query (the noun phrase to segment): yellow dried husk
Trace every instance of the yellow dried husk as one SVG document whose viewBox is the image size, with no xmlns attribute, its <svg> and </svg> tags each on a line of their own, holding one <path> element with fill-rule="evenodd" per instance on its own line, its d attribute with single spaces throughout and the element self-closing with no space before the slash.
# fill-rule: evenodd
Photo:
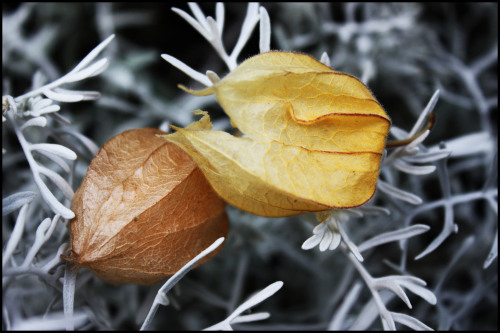
<svg viewBox="0 0 500 333">
<path fill-rule="evenodd" d="M 204 117 L 183 129 L 173 126 L 178 131 L 163 137 L 178 145 L 194 159 L 215 190 L 224 200 L 241 209 L 262 216 L 285 216 L 331 209 L 356 207 L 365 203 L 374 195 L 382 155 L 390 123 L 389 117 L 364 84 L 348 74 L 337 72 L 307 55 L 289 52 L 268 52 L 250 58 L 221 80 L 210 87 L 198 92 L 180 87 L 196 96 L 214 94 L 231 121 L 247 137 L 236 137 L 222 131 L 213 131 L 208 113 L 201 111 L 196 112 Z"/>
</svg>

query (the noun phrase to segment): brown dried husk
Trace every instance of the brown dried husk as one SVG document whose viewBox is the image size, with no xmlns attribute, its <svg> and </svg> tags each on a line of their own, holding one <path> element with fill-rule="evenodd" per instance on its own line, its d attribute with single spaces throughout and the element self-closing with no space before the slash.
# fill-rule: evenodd
<svg viewBox="0 0 500 333">
<path fill-rule="evenodd" d="M 229 224 L 224 202 L 214 191 L 191 157 L 176 145 L 156 136 L 165 133 L 157 129 L 145 128 L 125 132 L 109 140 L 94 158 L 81 185 L 75 194 L 72 204 L 76 216 L 70 223 L 72 249 L 65 259 L 75 264 L 74 268 L 83 267 L 90 269 L 103 280 L 113 284 L 132 283 L 150 285 L 160 281 L 173 274 L 194 257 L 220 237 L 226 236 Z M 200 264 L 211 258 L 218 249 L 204 258 Z"/>
</svg>

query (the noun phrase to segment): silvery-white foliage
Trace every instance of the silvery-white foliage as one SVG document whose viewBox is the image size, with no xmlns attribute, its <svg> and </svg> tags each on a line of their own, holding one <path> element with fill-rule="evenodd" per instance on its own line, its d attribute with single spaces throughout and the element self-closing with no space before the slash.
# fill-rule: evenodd
<svg viewBox="0 0 500 333">
<path fill-rule="evenodd" d="M 2 100 L 3 204 L 3 329 L 156 329 L 353 330 L 408 328 L 418 330 L 497 329 L 498 182 L 497 141 L 498 76 L 496 70 L 498 55 L 498 4 L 343 3 L 179 4 L 177 8 L 159 4 L 77 3 L 25 3 L 10 7 L 6 4 L 2 14 L 3 96 Z M 132 285 L 113 287 L 103 283 L 86 270 L 68 270 L 60 256 L 70 247 L 66 223 L 71 216 L 70 201 L 91 160 L 105 141 L 128 128 L 185 126 L 193 120 L 192 110 L 207 109 L 213 114 L 214 129 L 232 131 L 231 125 L 211 96 L 199 97 L 180 92 L 175 86 L 190 78 L 206 87 L 216 83 L 247 56 L 272 49 L 307 53 L 334 69 L 359 77 L 373 92 L 393 120 L 388 141 L 412 139 L 399 147 L 385 149 L 375 196 L 364 206 L 338 211 L 319 219 L 314 215 L 273 219 L 254 216 L 228 206 L 232 226 L 222 250 L 213 260 L 189 273 L 192 261 L 165 283 L 145 288 Z M 221 244 L 217 242 L 194 259 L 196 261 Z M 435 127 L 425 130 L 431 114 L 435 114 Z M 265 312 L 248 313 L 251 307 L 266 307 Z"/>
</svg>

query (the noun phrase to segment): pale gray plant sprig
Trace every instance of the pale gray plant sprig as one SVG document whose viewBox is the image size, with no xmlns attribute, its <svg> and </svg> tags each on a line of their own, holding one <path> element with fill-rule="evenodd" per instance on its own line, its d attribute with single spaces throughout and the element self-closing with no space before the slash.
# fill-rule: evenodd
<svg viewBox="0 0 500 333">
<path fill-rule="evenodd" d="M 310 250 L 318 245 L 320 251 L 335 250 L 343 243 L 360 262 L 365 261 L 360 253 L 370 248 L 382 244 L 398 240 L 399 241 L 418 235 L 429 230 L 429 226 L 418 224 L 408 227 L 380 234 L 364 242 L 358 246 L 351 241 L 343 225 L 352 217 L 362 217 L 366 215 L 378 215 L 382 214 L 389 215 L 389 210 L 379 207 L 359 207 L 348 209 L 331 211 L 331 216 L 316 226 L 313 230 L 313 235 L 303 243 L 302 250 Z"/>
<path fill-rule="evenodd" d="M 265 319 L 269 317 L 269 313 L 256 313 L 248 315 L 240 315 L 244 312 L 271 296 L 282 287 L 283 282 L 279 281 L 270 285 L 252 296 L 233 311 L 233 313 L 224 320 L 219 323 L 209 327 L 205 330 L 232 330 L 231 324 L 257 321 Z M 142 325 L 140 330 L 146 330 L 150 327 L 155 314 L 160 305 L 166 306 L 170 304 L 167 294 L 200 260 L 213 251 L 223 243 L 224 238 L 219 238 L 212 244 L 191 260 L 178 271 L 159 289 L 147 316 Z"/>
<path fill-rule="evenodd" d="M 266 312 L 255 313 L 244 315 L 241 314 L 248 310 L 276 293 L 283 285 L 283 281 L 278 281 L 271 284 L 262 290 L 254 294 L 248 299 L 239 306 L 224 320 L 216 324 L 205 329 L 206 330 L 215 330 L 232 331 L 233 329 L 232 325 L 242 323 L 252 322 L 269 318 L 270 314 Z"/>
<path fill-rule="evenodd" d="M 63 261 L 59 256 L 68 249 L 68 243 L 63 243 L 52 256 L 42 259 L 36 257 L 43 246 L 51 237 L 60 220 L 61 216 L 57 213 L 52 219 L 48 218 L 44 219 L 37 227 L 35 237 L 32 244 L 22 262 L 18 263 L 16 258 L 13 255 L 16 249 L 22 248 L 22 235 L 26 225 L 27 213 L 29 208 L 30 202 L 26 202 L 21 208 L 16 220 L 14 228 L 11 233 L 5 248 L 2 254 L 3 259 L 2 262 L 3 288 L 13 283 L 14 278 L 26 275 L 33 275 L 39 277 L 45 284 L 45 288 L 48 286 L 61 293 L 61 285 L 59 280 L 63 274 L 63 266 L 59 264 Z M 15 329 L 28 329 L 30 325 L 38 320 L 37 318 L 31 318 L 27 319 L 10 312 L 8 308 L 4 308 L 4 318 L 9 321 L 6 328 Z M 51 328 L 55 322 L 51 322 L 51 319 L 54 314 L 49 314 L 46 328 Z M 59 297 L 60 293 L 55 293 L 52 297 L 52 302 L 56 301 Z M 24 198 L 18 200 L 15 204 L 29 197 L 34 197 L 29 195 L 24 195 Z M 2 200 L 9 202 L 12 196 Z"/>
<path fill-rule="evenodd" d="M 167 306 L 170 302 L 167 296 L 168 291 L 172 289 L 197 263 L 207 255 L 212 252 L 223 243 L 224 240 L 223 236 L 217 240 L 195 257 L 192 259 L 171 277 L 165 283 L 158 291 L 153 303 L 145 320 L 142 326 L 141 325 L 141 330 L 145 330 L 149 328 L 155 315 L 158 308 L 161 305 Z"/>
<path fill-rule="evenodd" d="M 46 218 L 40 223 L 37 228 L 34 241 L 23 260 L 22 263 L 18 263 L 12 256 L 14 251 L 20 246 L 23 232 L 25 227 L 27 214 L 30 202 L 35 196 L 29 192 L 22 192 L 3 199 L 3 203 L 7 203 L 9 208 L 12 197 L 17 196 L 17 197 L 24 196 L 13 204 L 16 205 L 21 201 L 30 200 L 23 204 L 18 214 L 14 228 L 9 238 L 6 246 L 2 254 L 2 267 L 4 276 L 16 276 L 24 274 L 34 274 L 39 276 L 55 288 L 59 288 L 57 280 L 60 277 L 56 274 L 51 276 L 50 271 L 62 261 L 60 255 L 69 247 L 66 243 L 61 245 L 54 257 L 48 259 L 43 262 L 37 262 L 36 257 L 43 245 L 49 240 L 60 220 L 61 216 L 57 213 L 52 219 Z"/>
<path fill-rule="evenodd" d="M 344 324 L 343 328 L 355 331 L 359 331 L 368 330 L 376 319 L 380 316 L 377 302 L 372 298 L 364 305 L 362 309 L 352 321 L 349 326 Z M 394 321 L 415 330 L 432 330 L 432 329 L 415 318 L 411 316 L 401 313 L 386 311 Z M 379 304 L 385 306 L 397 296 L 393 293 L 381 291 L 379 294 Z M 356 294 L 352 295 L 358 297 L 359 292 Z M 346 304 L 347 307 L 350 304 Z"/>
<path fill-rule="evenodd" d="M 225 11 L 223 3 L 217 3 L 216 8 L 216 17 L 215 21 L 211 16 L 206 17 L 196 3 L 189 3 L 189 7 L 193 13 L 194 17 L 191 16 L 184 11 L 173 7 L 172 10 L 182 17 L 204 37 L 212 46 L 231 72 L 238 66 L 237 60 L 243 48 L 248 41 L 257 23 L 260 22 L 260 39 L 259 43 L 260 53 L 270 51 L 270 40 L 271 32 L 269 16 L 265 8 L 256 3 L 249 3 L 247 11 L 238 40 L 230 56 L 224 46 L 222 40 L 222 36 L 224 25 L 224 15 Z M 181 61 L 167 54 L 162 54 L 162 58 L 178 69 L 182 71 L 187 75 L 207 87 L 211 86 L 220 80 L 219 76 L 213 71 L 207 71 L 205 75 L 193 69 Z"/>
<path fill-rule="evenodd" d="M 407 174 L 417 176 L 430 174 L 436 170 L 436 166 L 431 164 L 425 165 L 415 165 L 415 163 L 419 164 L 430 163 L 443 159 L 450 155 L 451 151 L 446 149 L 442 149 L 432 152 L 421 151 L 427 149 L 420 144 L 428 137 L 430 130 L 426 129 L 424 132 L 409 143 L 401 147 L 396 148 L 382 161 L 382 174 L 390 177 L 390 172 L 387 170 L 389 166 Z M 391 126 L 390 132 L 398 139 L 403 139 L 410 138 L 414 136 L 425 127 L 426 121 L 430 116 L 437 102 L 439 94 L 439 89 L 434 94 L 418 118 L 412 129 L 409 133 L 395 126 Z M 421 198 L 414 194 L 395 187 L 386 181 L 379 179 L 377 182 L 377 189 L 383 193 L 417 206 L 423 202 Z"/>
<path fill-rule="evenodd" d="M 446 164 L 447 160 L 450 156 L 464 156 L 468 154 L 475 154 L 486 151 L 491 151 L 492 147 L 489 136 L 485 133 L 474 134 L 452 140 L 450 147 L 445 143 L 428 148 L 420 144 L 428 135 L 430 130 L 426 130 L 423 134 L 406 146 L 394 149 L 384 160 L 382 171 L 384 175 L 391 176 L 388 169 L 389 166 L 411 175 L 424 175 L 434 172 L 437 167 L 439 180 L 444 193 L 442 203 L 445 209 L 444 225 L 441 233 L 414 259 L 419 259 L 435 250 L 452 233 L 458 231 L 457 225 L 453 223 L 453 201 L 457 200 L 457 196 L 452 197 L 449 186 L 449 177 Z M 391 128 L 391 132 L 398 140 L 413 136 L 421 130 L 425 121 L 436 105 L 439 94 L 439 89 L 434 94 L 412 129 L 409 133 L 394 126 Z M 424 201 L 416 195 L 394 187 L 384 180 L 378 180 L 377 187 L 380 191 L 397 199 L 416 205 L 421 205 Z M 418 213 L 429 209 L 430 205 L 424 205 L 414 210 L 415 214 L 408 214 L 404 225 L 409 225 L 412 218 Z M 489 260 L 495 257 L 495 250 L 491 249 Z M 415 163 L 420 164 L 433 163 L 426 165 L 414 165 Z M 484 197 L 489 197 L 486 193 Z"/>
<path fill-rule="evenodd" d="M 365 282 L 371 293 L 382 321 L 384 329 L 395 330 L 395 321 L 414 329 L 421 329 L 430 330 L 432 329 L 414 317 L 400 313 L 396 313 L 388 310 L 379 293 L 382 289 L 390 291 L 403 300 L 410 309 L 412 308 L 411 304 L 403 288 L 408 289 L 425 300 L 430 304 L 435 305 L 437 301 L 435 295 L 429 290 L 425 288 L 426 282 L 416 277 L 410 276 L 386 276 L 379 278 L 374 278 L 371 275 L 345 245 L 341 245 L 341 249 L 346 255 L 356 268 Z M 403 239 L 409 237 L 403 233 L 395 239 Z M 411 234 L 409 231 L 407 234 Z"/>
<path fill-rule="evenodd" d="M 419 259 L 435 250 L 440 245 L 453 233 L 458 233 L 458 226 L 454 221 L 454 216 L 453 207 L 462 204 L 470 203 L 479 200 L 484 200 L 490 203 L 489 206 L 497 216 L 497 204 L 498 188 L 474 191 L 466 193 L 450 195 L 445 195 L 444 198 L 423 204 L 408 213 L 404 219 L 404 224 L 408 226 L 415 217 L 424 212 L 438 208 L 444 208 L 445 216 L 442 229 L 439 234 L 415 259 Z M 498 237 L 496 234 L 490 251 L 485 260 L 483 266 L 484 268 L 488 267 L 497 256 L 498 249 L 497 248 Z M 447 167 L 444 165 L 440 168 L 443 172 L 439 172 L 440 186 L 444 188 L 449 194 L 450 184 L 446 174 Z"/>
<path fill-rule="evenodd" d="M 15 250 L 23 247 L 23 233 L 27 225 L 26 221 L 30 204 L 38 195 L 34 192 L 28 191 L 15 193 L 3 199 L 2 214 L 6 215 L 20 208 L 14 227 L 3 252 L 2 268 L 3 266 L 4 285 L 11 283 L 14 277 L 25 275 L 36 275 L 49 286 L 58 291 L 54 296 L 50 304 L 56 303 L 66 286 L 60 280 L 64 274 L 64 267 L 60 255 L 69 249 L 67 243 L 60 244 L 56 252 L 47 257 L 39 256 L 40 251 L 53 235 L 62 218 L 67 219 L 73 218 L 74 214 L 67 206 L 74 194 L 71 183 L 54 170 L 55 165 L 72 178 L 74 163 L 71 167 L 66 161 L 73 161 L 78 157 L 74 151 L 60 144 L 37 142 L 32 142 L 28 139 L 36 128 L 44 128 L 52 132 L 54 136 L 71 135 L 93 153 L 97 152 L 97 146 L 84 135 L 63 129 L 57 130 L 49 126 L 47 115 L 60 111 L 60 106 L 53 102 L 77 102 L 99 98 L 99 93 L 91 91 L 82 91 L 63 89 L 62 86 L 77 82 L 97 75 L 103 72 L 109 63 L 107 59 L 95 60 L 115 36 L 110 36 L 86 56 L 72 71 L 51 83 L 43 84 L 44 78 L 38 71 L 33 78 L 33 90 L 15 98 L 8 96 L 3 96 L 4 116 L 3 121 L 8 121 L 15 133 L 31 170 L 34 182 L 38 188 L 41 196 L 55 214 L 52 218 L 46 218 L 38 224 L 31 247 L 26 247 L 26 254 L 20 263 L 13 255 Z M 49 329 L 80 327 L 86 315 L 79 311 L 68 321 L 67 314 L 61 319 L 62 314 L 52 313 L 48 315 L 43 327 Z M 31 318 L 27 320 L 14 314 L 5 313 L 4 318 L 12 318 L 11 329 L 33 328 L 36 322 L 40 325 L 39 318 Z M 65 203 L 60 201 L 46 183 L 42 176 L 50 180 L 64 195 Z M 37 154 L 44 157 L 54 165 L 44 165 L 36 156 Z M 67 324 L 60 327 L 61 321 Z"/>
<path fill-rule="evenodd" d="M 441 207 L 445 208 L 445 218 L 441 232 L 417 258 L 420 258 L 436 249 L 441 244 L 453 233 L 458 232 L 458 225 L 454 223 L 454 218 L 453 207 L 465 203 L 470 203 L 480 199 L 487 202 L 489 207 L 496 217 L 498 214 L 498 187 L 493 186 L 485 188 L 481 190 L 457 194 L 452 195 L 451 190 L 450 178 L 447 161 L 450 159 L 463 158 L 470 158 L 479 155 L 488 155 L 495 150 L 495 143 L 489 133 L 485 131 L 467 134 L 448 140 L 446 140 L 437 145 L 429 147 L 427 154 L 432 154 L 437 152 L 447 150 L 451 152 L 448 157 L 438 162 L 438 174 L 439 182 L 444 194 L 444 198 L 433 202 L 426 203 L 406 216 L 405 223 L 408 224 L 419 214 L 423 212 Z M 497 232 L 494 233 L 494 239 L 491 245 L 491 249 L 484 262 L 483 268 L 487 268 L 497 258 L 498 250 L 498 224 L 497 226 Z M 490 173 L 495 172 L 490 169 Z M 496 158 L 496 156 L 490 156 Z"/>
<path fill-rule="evenodd" d="M 384 166 L 391 166 L 405 173 L 416 175 L 423 175 L 433 172 L 437 167 L 439 183 L 443 191 L 444 197 L 440 201 L 422 205 L 406 216 L 405 225 L 409 225 L 411 220 L 419 213 L 437 207 L 444 207 L 445 215 L 443 228 L 441 232 L 415 259 L 419 259 L 435 250 L 453 233 L 458 232 L 458 227 L 454 222 L 453 205 L 471 200 L 483 199 L 488 201 L 497 215 L 497 202 L 495 198 L 498 192 L 497 188 L 490 189 L 469 195 L 452 195 L 450 188 L 449 176 L 447 166 L 448 158 L 464 157 L 493 151 L 493 143 L 490 135 L 485 131 L 466 135 L 446 141 L 434 146 L 427 148 L 419 144 L 429 135 L 428 130 L 406 147 L 397 148 L 383 161 Z M 396 127 L 391 128 L 391 132 L 396 138 L 401 139 L 415 135 L 421 129 L 423 120 L 434 110 L 439 91 L 434 94 L 415 125 L 409 133 Z M 384 181 L 379 180 L 376 185 L 379 190 L 400 200 L 419 205 L 423 202 L 421 198 L 411 193 L 396 188 Z M 497 235 L 484 265 L 485 268 L 497 257 L 496 245 L 498 241 Z M 409 163 L 433 163 L 433 165 L 416 166 Z"/>
<path fill-rule="evenodd" d="M 101 74 L 107 67 L 109 62 L 107 58 L 104 58 L 93 62 L 96 58 L 110 42 L 114 39 L 114 35 L 111 35 L 90 52 L 75 68 L 65 75 L 58 79 L 50 83 L 15 98 L 16 103 L 26 102 L 29 97 L 37 96 L 42 94 L 53 100 L 61 102 L 77 102 L 85 100 L 94 100 L 99 97 L 99 93 L 92 91 L 81 91 L 69 90 L 60 88 L 62 85 L 79 81 Z"/>
<path fill-rule="evenodd" d="M 22 203 L 22 206 L 17 217 L 14 228 L 8 239 L 6 246 L 2 254 L 2 274 L 4 278 L 2 283 L 4 287 L 12 283 L 14 278 L 26 275 L 32 275 L 37 276 L 48 286 L 60 292 L 62 291 L 59 279 L 64 275 L 64 266 L 60 265 L 62 261 L 60 255 L 69 249 L 67 243 L 61 244 L 55 253 L 48 257 L 44 258 L 38 258 L 38 255 L 44 244 L 48 242 L 60 222 L 61 215 L 57 214 L 52 218 L 47 218 L 38 224 L 33 242 L 31 247 L 27 247 L 27 252 L 22 262 L 19 263 L 17 258 L 13 257 L 14 251 L 24 247 L 22 244 L 22 238 L 23 232 L 26 226 L 26 222 L 29 206 L 36 195 L 32 192 L 20 192 L 3 199 L 3 216 L 18 208 L 18 205 Z M 17 317 L 13 312 L 12 316 L 8 313 L 8 309 L 4 308 L 4 318 L 13 319 L 8 325 L 11 329 L 19 329 L 28 328 L 39 319 L 35 318 L 29 318 L 26 322 L 25 318 Z M 46 323 L 44 321 L 45 328 L 49 329 L 58 323 L 60 319 L 52 321 L 52 316 L 57 316 L 57 314 L 50 314 Z M 52 302 L 57 301 L 60 294 L 56 293 L 53 297 Z"/>
<path fill-rule="evenodd" d="M 436 298 L 431 291 L 425 288 L 426 282 L 413 276 L 387 276 L 379 278 L 373 278 L 361 264 L 364 260 L 360 253 L 380 245 L 395 241 L 403 241 L 428 231 L 430 229 L 427 225 L 418 224 L 405 228 L 379 234 L 357 246 L 349 239 L 342 225 L 352 216 L 362 217 L 364 215 L 358 209 L 334 210 L 329 218 L 314 228 L 312 237 L 305 241 L 301 248 L 305 250 L 310 249 L 319 244 L 319 248 L 322 252 L 328 249 L 333 250 L 339 247 L 348 257 L 360 274 L 371 292 L 385 329 L 395 330 L 394 322 L 398 322 L 414 329 L 431 329 L 414 317 L 403 314 L 391 312 L 387 309 L 378 292 L 380 290 L 389 290 L 403 300 L 411 310 L 412 307 L 408 297 L 402 288 L 403 287 L 417 294 L 432 304 L 436 304 Z M 346 308 L 344 308 L 340 314 L 333 319 L 331 324 L 335 327 L 341 324 L 345 314 Z"/>
<path fill-rule="evenodd" d="M 318 214 L 316 218 L 322 221 L 314 227 L 312 236 L 303 243 L 301 248 L 304 250 L 310 250 L 317 246 L 321 252 L 328 250 L 336 250 L 342 241 L 350 250 L 359 261 L 363 261 L 363 258 L 357 246 L 350 240 L 344 224 L 348 222 L 351 217 L 361 218 L 367 215 L 375 216 L 380 215 L 390 215 L 390 211 L 384 207 L 370 206 L 364 206 L 347 209 L 329 211 L 326 218 Z M 317 220 L 309 222 L 316 223 Z"/>
<path fill-rule="evenodd" d="M 328 330 L 334 331 L 338 331 L 344 329 L 343 325 L 346 321 L 348 313 L 357 302 L 362 288 L 362 282 L 356 282 L 345 296 L 341 304 L 330 321 L 328 326 Z"/>
<path fill-rule="evenodd" d="M 23 150 L 32 172 L 34 181 L 38 188 L 42 197 L 55 214 L 60 214 L 63 218 L 70 219 L 74 217 L 74 213 L 60 201 L 43 180 L 42 175 L 48 178 L 62 193 L 69 203 L 74 195 L 72 187 L 62 176 L 50 168 L 42 165 L 34 156 L 34 152 L 43 155 L 56 164 L 66 173 L 70 173 L 70 167 L 65 160 L 74 160 L 78 157 L 72 150 L 60 144 L 38 143 L 30 142 L 26 137 L 25 132 L 32 131 L 32 127 L 46 127 L 48 123 L 45 114 L 56 112 L 60 110 L 59 105 L 52 104 L 54 101 L 61 102 L 77 102 L 85 100 L 93 100 L 99 97 L 99 93 L 91 91 L 80 91 L 64 89 L 60 86 L 83 80 L 97 75 L 103 72 L 108 64 L 108 60 L 104 58 L 93 62 L 106 46 L 110 43 L 114 36 L 113 34 L 100 44 L 93 50 L 69 73 L 54 81 L 15 98 L 6 97 L 9 106 L 5 114 L 16 135 Z M 75 137 L 83 139 L 84 144 L 89 146 L 82 134 Z M 41 98 L 43 94 L 48 98 Z"/>
<path fill-rule="evenodd" d="M 429 129 L 405 147 L 397 148 L 383 160 L 384 174 L 390 176 L 386 166 L 391 166 L 405 173 L 416 175 L 423 175 L 433 172 L 437 169 L 438 180 L 444 195 L 441 200 L 424 204 L 406 215 L 404 225 L 410 225 L 412 219 L 420 213 L 438 207 L 443 207 L 445 212 L 443 228 L 439 235 L 414 259 L 419 259 L 435 250 L 453 233 L 458 233 L 458 226 L 454 222 L 453 206 L 459 203 L 480 199 L 486 200 L 497 214 L 497 188 L 489 189 L 468 194 L 452 195 L 451 191 L 447 164 L 448 158 L 464 157 L 493 151 L 494 145 L 490 136 L 486 131 L 465 135 L 428 148 L 420 144 L 429 135 Z M 393 126 L 390 131 L 397 139 L 403 139 L 415 135 L 422 127 L 423 122 L 434 109 L 439 93 L 439 89 L 434 94 L 413 128 L 409 133 L 403 130 Z M 423 202 L 421 198 L 411 193 L 398 189 L 384 181 L 380 180 L 376 184 L 379 190 L 397 199 L 416 205 L 421 205 Z M 485 268 L 496 258 L 498 237 L 496 236 L 484 265 Z M 413 165 L 409 163 L 434 163 L 431 165 Z"/>
<path fill-rule="evenodd" d="M 480 130 L 473 133 L 468 133 L 447 140 L 438 145 L 429 148 L 429 152 L 434 152 L 443 147 L 451 151 L 448 159 L 463 158 L 471 158 L 482 155 L 489 164 L 489 170 L 484 170 L 489 174 L 497 173 L 498 167 L 497 140 L 490 116 L 498 106 L 497 83 L 491 88 L 491 83 L 484 79 L 486 71 L 498 63 L 498 41 L 489 46 L 484 52 L 471 61 L 467 61 L 448 50 L 435 40 L 436 36 L 430 35 L 427 37 L 433 41 L 432 45 L 435 52 L 435 56 L 419 55 L 424 60 L 428 66 L 437 72 L 442 73 L 444 78 L 460 83 L 459 89 L 463 89 L 465 93 L 456 92 L 446 87 L 440 82 L 440 88 L 443 92 L 443 98 L 451 104 L 459 106 L 470 111 L 475 110 L 479 115 Z M 432 251 L 444 241 L 449 235 L 458 231 L 458 226 L 454 222 L 454 206 L 461 203 L 483 200 L 487 202 L 494 215 L 498 217 L 498 188 L 487 179 L 484 190 L 457 194 L 452 193 L 447 163 L 441 162 L 438 170 L 439 182 L 445 197 L 422 207 L 416 212 L 407 216 L 407 224 L 421 211 L 443 207 L 445 212 L 445 218 L 442 231 L 438 236 L 419 256 L 420 257 Z M 497 257 L 498 249 L 498 226 L 489 252 L 483 264 L 483 268 L 487 268 Z M 489 176 L 490 180 L 496 176 Z M 496 95 L 491 93 L 496 91 Z"/>
<path fill-rule="evenodd" d="M 61 145 L 56 144 L 36 143 L 29 142 L 25 137 L 23 131 L 33 126 L 45 127 L 47 124 L 47 119 L 42 116 L 28 120 L 23 125 L 19 126 L 11 113 L 7 113 L 7 117 L 11 124 L 22 147 L 33 174 L 33 178 L 39 190 L 42 197 L 55 214 L 59 214 L 65 218 L 69 219 L 74 217 L 74 213 L 57 199 L 57 198 L 45 183 L 41 176 L 43 175 L 50 179 L 61 191 L 64 195 L 66 199 L 71 200 L 74 193 L 72 188 L 64 178 L 54 171 L 49 168 L 42 165 L 33 157 L 33 152 L 40 152 L 57 164 L 66 171 L 69 171 L 69 166 L 62 158 L 70 160 L 75 160 L 77 156 L 73 151 Z"/>
</svg>

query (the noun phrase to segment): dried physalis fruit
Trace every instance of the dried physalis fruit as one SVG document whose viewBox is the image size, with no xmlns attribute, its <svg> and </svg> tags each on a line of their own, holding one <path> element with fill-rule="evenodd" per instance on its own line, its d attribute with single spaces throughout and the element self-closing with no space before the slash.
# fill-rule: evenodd
<svg viewBox="0 0 500 333">
<path fill-rule="evenodd" d="M 70 222 L 71 240 L 71 251 L 63 258 L 79 267 L 88 268 L 105 281 L 115 284 L 131 283 L 151 285 L 174 273 L 218 238 L 226 235 L 228 230 L 228 219 L 225 209 L 225 203 L 214 191 L 191 157 L 175 145 L 156 136 L 165 133 L 156 129 L 147 128 L 127 131 L 109 140 L 94 158 L 81 185 L 73 198 L 72 207 L 76 217 Z M 206 261 L 216 253 L 212 252 L 202 262 Z"/>
<path fill-rule="evenodd" d="M 231 121 L 247 137 L 235 137 L 225 132 L 213 130 L 207 112 L 197 112 L 203 115 L 201 120 L 184 128 L 175 128 L 178 132 L 164 136 L 167 140 L 175 143 L 191 155 L 220 196 L 238 208 L 258 215 L 269 216 L 283 216 L 339 208 L 348 208 L 362 205 L 372 197 L 376 188 L 381 158 L 391 120 L 366 86 L 357 79 L 347 74 L 338 72 L 307 55 L 289 52 L 267 52 L 248 59 L 221 80 L 201 91 L 185 90 L 196 95 L 214 94 Z"/>
</svg>

